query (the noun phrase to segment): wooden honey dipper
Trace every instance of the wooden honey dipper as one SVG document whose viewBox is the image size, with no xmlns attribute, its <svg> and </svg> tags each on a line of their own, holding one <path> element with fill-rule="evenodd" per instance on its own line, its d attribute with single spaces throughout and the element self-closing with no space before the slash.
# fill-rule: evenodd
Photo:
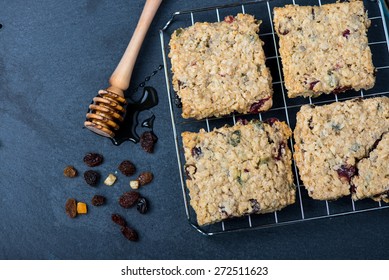
<svg viewBox="0 0 389 280">
<path fill-rule="evenodd" d="M 109 81 L 110 86 L 105 90 L 100 90 L 97 96 L 93 98 L 93 102 L 89 107 L 89 111 L 86 116 L 86 120 L 83 125 L 90 130 L 102 136 L 113 138 L 116 135 L 114 131 L 118 130 L 126 112 L 125 107 L 127 103 L 124 97 L 124 91 L 128 89 L 135 63 L 146 34 L 153 19 L 162 1 L 163 0 L 146 0 L 146 2 L 133 35 L 119 63 L 110 78 Z"/>
</svg>

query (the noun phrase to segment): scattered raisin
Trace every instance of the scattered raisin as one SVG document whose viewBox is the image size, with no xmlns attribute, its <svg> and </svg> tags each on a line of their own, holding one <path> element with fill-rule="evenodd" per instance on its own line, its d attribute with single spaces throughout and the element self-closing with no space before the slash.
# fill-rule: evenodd
<svg viewBox="0 0 389 280">
<path fill-rule="evenodd" d="M 123 160 L 118 167 L 119 171 L 126 176 L 131 176 L 135 174 L 136 170 L 136 169 L 135 165 L 131 162 L 127 160 Z"/>
<path fill-rule="evenodd" d="M 86 165 L 90 167 L 95 167 L 101 164 L 102 164 L 103 160 L 103 156 L 101 154 L 95 153 L 89 153 L 85 155 L 83 160 Z"/>
<path fill-rule="evenodd" d="M 312 124 L 313 119 L 312 115 L 308 121 L 308 126 L 310 129 L 311 131 L 314 127 Z"/>
<path fill-rule="evenodd" d="M 344 164 L 346 165 L 341 165 L 339 169 L 336 170 L 339 176 L 339 177 L 343 178 L 348 182 L 350 182 L 351 178 L 356 174 L 356 167 L 349 164 Z"/>
<path fill-rule="evenodd" d="M 257 102 L 253 103 L 250 107 L 249 112 L 253 114 L 255 113 L 256 114 L 260 112 L 261 111 L 261 107 L 265 104 L 265 102 L 271 98 L 272 97 L 269 97 L 262 99 Z"/>
<path fill-rule="evenodd" d="M 112 214 L 111 217 L 112 221 L 118 225 L 123 226 L 121 227 L 125 227 L 127 224 L 127 223 L 123 217 L 121 215 L 117 214 Z"/>
<path fill-rule="evenodd" d="M 274 126 L 272 125 L 276 122 L 279 122 L 279 119 L 272 117 L 274 118 L 269 118 L 264 121 L 263 122 L 270 125 L 270 126 Z"/>
<path fill-rule="evenodd" d="M 148 204 L 147 200 L 143 197 L 140 197 L 137 203 L 137 209 L 141 214 L 145 214 L 147 212 L 148 208 Z"/>
<path fill-rule="evenodd" d="M 192 147 L 191 153 L 193 157 L 201 155 L 202 153 L 201 147 L 194 147 L 193 149 Z"/>
<path fill-rule="evenodd" d="M 349 86 L 344 86 L 342 87 L 337 87 L 331 92 L 335 94 L 338 93 L 344 92 L 353 88 Z"/>
<path fill-rule="evenodd" d="M 246 119 L 240 118 L 238 118 L 236 122 L 239 123 L 243 125 L 246 125 L 250 122 Z"/>
<path fill-rule="evenodd" d="M 135 205 L 137 202 L 140 196 L 138 192 L 134 191 L 128 191 L 130 192 L 126 192 L 120 196 L 119 201 L 120 206 L 121 206 L 124 208 L 129 208 Z"/>
<path fill-rule="evenodd" d="M 91 186 L 97 186 L 98 182 L 99 183 L 101 175 L 96 171 L 92 170 L 88 170 L 84 172 L 84 178 L 87 184 Z"/>
<path fill-rule="evenodd" d="M 249 200 L 251 204 L 252 209 L 252 213 L 259 213 L 261 209 L 260 206 L 260 205 L 256 199 L 249 199 Z"/>
<path fill-rule="evenodd" d="M 316 84 L 320 82 L 316 80 L 317 81 L 310 82 L 309 85 L 309 90 L 313 90 Z"/>
<path fill-rule="evenodd" d="M 104 196 L 100 195 L 94 195 L 91 202 L 93 206 L 100 206 L 104 204 L 105 204 L 106 198 Z"/>
<path fill-rule="evenodd" d="M 224 18 L 224 20 L 226 23 L 230 23 L 230 24 L 234 21 L 234 17 L 231 15 L 227 16 Z"/>
<path fill-rule="evenodd" d="M 71 218 L 75 218 L 77 214 L 77 204 L 75 199 L 74 198 L 70 198 L 66 201 L 65 208 L 66 214 Z"/>
<path fill-rule="evenodd" d="M 342 32 L 342 36 L 346 38 L 347 40 L 350 34 L 350 30 L 348 29 L 347 29 Z"/>
<path fill-rule="evenodd" d="M 154 146 L 158 139 L 156 135 L 151 131 L 147 131 L 143 133 L 142 134 L 140 137 L 140 144 L 143 149 L 144 150 L 149 153 L 153 153 L 154 149 Z"/>
<path fill-rule="evenodd" d="M 74 166 L 66 166 L 63 173 L 65 177 L 73 178 L 77 176 L 78 175 L 78 171 L 76 170 Z"/>
<path fill-rule="evenodd" d="M 126 226 L 127 227 L 123 227 L 122 226 L 121 231 L 124 237 L 131 241 L 137 241 L 138 239 L 138 235 L 136 231 Z"/>
<path fill-rule="evenodd" d="M 153 174 L 150 172 L 143 172 L 138 176 L 137 180 L 139 181 L 141 187 L 142 186 L 143 186 L 149 183 L 153 180 Z"/>
</svg>

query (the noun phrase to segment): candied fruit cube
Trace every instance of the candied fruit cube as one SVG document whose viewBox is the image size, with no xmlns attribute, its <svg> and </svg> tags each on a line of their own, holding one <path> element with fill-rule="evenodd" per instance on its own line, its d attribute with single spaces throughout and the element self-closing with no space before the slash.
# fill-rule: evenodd
<svg viewBox="0 0 389 280">
<path fill-rule="evenodd" d="M 87 214 L 87 207 L 86 203 L 81 202 L 77 202 L 77 213 L 80 214 Z"/>
<path fill-rule="evenodd" d="M 129 182 L 131 188 L 134 189 L 138 189 L 140 184 L 139 180 L 131 180 L 130 183 Z"/>
<path fill-rule="evenodd" d="M 112 186 L 115 182 L 117 178 L 114 174 L 109 174 L 107 178 L 105 179 L 104 184 L 108 186 Z"/>
</svg>

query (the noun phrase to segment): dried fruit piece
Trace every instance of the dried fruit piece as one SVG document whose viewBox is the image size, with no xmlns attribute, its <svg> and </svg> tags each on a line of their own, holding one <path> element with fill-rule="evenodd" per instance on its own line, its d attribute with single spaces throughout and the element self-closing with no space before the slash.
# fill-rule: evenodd
<svg viewBox="0 0 389 280">
<path fill-rule="evenodd" d="M 140 185 L 139 180 L 131 180 L 130 183 L 129 182 L 131 188 L 134 189 L 138 189 Z"/>
<path fill-rule="evenodd" d="M 192 147 L 191 153 L 193 157 L 197 157 L 202 154 L 202 152 L 201 147 L 194 147 L 193 149 Z"/>
<path fill-rule="evenodd" d="M 261 209 L 260 205 L 256 199 L 249 199 L 249 200 L 251 204 L 252 209 L 252 213 L 260 213 Z"/>
<path fill-rule="evenodd" d="M 104 204 L 105 204 L 106 198 L 104 196 L 100 195 L 94 195 L 91 202 L 93 206 L 100 206 Z"/>
<path fill-rule="evenodd" d="M 78 171 L 76 170 L 74 166 L 66 166 L 63 173 L 65 177 L 73 178 L 77 176 L 78 175 Z"/>
<path fill-rule="evenodd" d="M 341 165 L 340 168 L 336 170 L 338 174 L 338 175 L 342 180 L 342 178 L 348 182 L 350 182 L 352 177 L 355 175 L 357 170 L 356 170 L 355 166 L 353 166 L 349 164 L 343 164 L 345 165 Z"/>
<path fill-rule="evenodd" d="M 320 82 L 317 80 L 314 81 L 309 83 L 309 90 L 313 90 L 316 84 Z"/>
<path fill-rule="evenodd" d="M 137 180 L 139 181 L 140 186 L 143 186 L 149 183 L 153 180 L 153 174 L 150 172 L 143 172 L 138 176 Z"/>
<path fill-rule="evenodd" d="M 103 156 L 101 154 L 95 153 L 89 153 L 84 156 L 83 160 L 86 165 L 90 167 L 94 167 L 100 165 L 103 161 Z"/>
<path fill-rule="evenodd" d="M 342 32 L 342 36 L 346 38 L 347 40 L 350 34 L 350 30 L 348 29 L 347 29 Z"/>
<path fill-rule="evenodd" d="M 77 205 L 77 214 L 87 214 L 87 207 L 86 203 L 80 202 L 78 202 Z"/>
<path fill-rule="evenodd" d="M 259 113 L 261 110 L 261 109 L 266 102 L 267 101 L 272 97 L 266 97 L 268 98 L 261 99 L 257 102 L 253 103 L 250 107 L 249 112 L 253 114 Z"/>
<path fill-rule="evenodd" d="M 101 177 L 99 173 L 93 170 L 89 170 L 85 172 L 84 173 L 84 178 L 87 184 L 91 186 L 97 186 L 100 180 L 100 176 Z"/>
<path fill-rule="evenodd" d="M 230 24 L 234 21 L 234 17 L 231 15 L 227 16 L 224 18 L 224 20 L 226 23 L 230 23 Z"/>
<path fill-rule="evenodd" d="M 120 196 L 119 201 L 120 206 L 121 206 L 124 208 L 129 208 L 135 205 L 137 202 L 140 196 L 138 192 L 134 191 L 130 191 L 125 193 Z"/>
<path fill-rule="evenodd" d="M 279 119 L 272 117 L 273 118 L 269 118 L 264 121 L 264 123 L 269 124 L 270 126 L 274 126 L 272 125 L 276 122 L 279 122 Z"/>
<path fill-rule="evenodd" d="M 117 214 L 112 214 L 111 217 L 112 221 L 117 224 L 123 227 L 125 227 L 127 224 L 125 220 L 121 215 Z"/>
<path fill-rule="evenodd" d="M 154 131 L 145 131 L 140 137 L 140 144 L 143 149 L 147 152 L 149 153 L 153 153 L 155 144 L 158 140 L 158 137 L 152 132 Z"/>
<path fill-rule="evenodd" d="M 112 186 L 115 182 L 117 178 L 114 174 L 109 174 L 107 178 L 104 180 L 104 184 L 108 186 Z"/>
<path fill-rule="evenodd" d="M 136 231 L 128 227 L 123 227 L 122 226 L 121 231 L 124 237 L 131 241 L 137 241 L 138 239 L 138 235 Z"/>
<path fill-rule="evenodd" d="M 139 199 L 137 203 L 137 209 L 141 214 L 145 214 L 147 212 L 148 208 L 148 204 L 147 200 L 143 197 L 139 198 Z"/>
<path fill-rule="evenodd" d="M 135 166 L 131 161 L 125 160 L 123 161 L 122 161 L 118 167 L 119 171 L 124 175 L 126 176 L 130 176 L 134 175 L 136 171 L 136 167 Z"/>
<path fill-rule="evenodd" d="M 65 211 L 67 215 L 71 218 L 75 218 L 77 215 L 77 204 L 75 199 L 73 198 L 69 198 L 66 202 L 65 207 Z"/>
</svg>

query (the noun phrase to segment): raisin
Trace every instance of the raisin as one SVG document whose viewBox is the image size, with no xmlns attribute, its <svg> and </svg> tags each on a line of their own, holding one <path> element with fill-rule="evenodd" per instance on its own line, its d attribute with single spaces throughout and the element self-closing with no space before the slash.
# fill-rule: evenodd
<svg viewBox="0 0 389 280">
<path fill-rule="evenodd" d="M 308 121 L 308 126 L 311 131 L 314 127 L 312 124 L 313 119 L 312 115 Z"/>
<path fill-rule="evenodd" d="M 86 165 L 90 167 L 95 167 L 101 164 L 102 164 L 103 160 L 103 156 L 101 154 L 95 153 L 89 153 L 84 156 L 83 160 Z"/>
<path fill-rule="evenodd" d="M 350 34 L 350 30 L 348 29 L 347 29 L 342 32 L 342 36 L 346 38 L 347 40 Z"/>
<path fill-rule="evenodd" d="M 274 118 L 269 118 L 264 121 L 263 122 L 270 125 L 270 126 L 274 126 L 272 125 L 276 122 L 279 122 L 279 119 L 272 117 Z"/>
<path fill-rule="evenodd" d="M 230 23 L 230 24 L 234 21 L 234 17 L 231 15 L 227 16 L 224 18 L 224 20 L 226 23 Z"/>
<path fill-rule="evenodd" d="M 339 169 L 336 170 L 338 174 L 339 177 L 343 178 L 348 182 L 350 182 L 351 178 L 356 174 L 356 167 L 349 164 L 344 164 L 346 165 L 341 165 Z"/>
<path fill-rule="evenodd" d="M 140 138 L 140 144 L 143 149 L 144 150 L 149 153 L 153 153 L 155 144 L 158 140 L 158 137 L 151 131 L 147 131 L 143 133 Z"/>
<path fill-rule="evenodd" d="M 192 147 L 191 153 L 193 157 L 201 155 L 202 153 L 201 147 L 194 147 L 193 149 Z"/>
<path fill-rule="evenodd" d="M 125 193 L 120 196 L 119 201 L 120 206 L 121 206 L 124 208 L 129 208 L 135 205 L 137 202 L 140 196 L 138 192 L 134 191 L 130 191 Z"/>
<path fill-rule="evenodd" d="M 88 170 L 84 172 L 84 178 L 87 184 L 91 186 L 97 186 L 98 182 L 99 183 L 101 175 L 97 172 L 93 170 Z"/>
<path fill-rule="evenodd" d="M 348 86 L 345 86 L 341 87 L 337 87 L 331 92 L 335 94 L 337 93 L 340 93 L 351 89 L 353 87 Z"/>
<path fill-rule="evenodd" d="M 100 206 L 104 204 L 105 204 L 106 198 L 104 196 L 100 195 L 94 195 L 91 202 L 93 206 Z"/>
<path fill-rule="evenodd" d="M 247 125 L 249 122 L 247 119 L 239 118 L 238 119 L 236 122 L 242 124 L 243 125 Z"/>
<path fill-rule="evenodd" d="M 64 176 L 71 178 L 73 178 L 77 176 L 78 175 L 78 171 L 73 167 L 75 166 L 67 166 L 66 168 L 65 166 L 64 173 L 63 171 Z"/>
<path fill-rule="evenodd" d="M 143 197 L 140 197 L 137 203 L 137 209 L 141 214 L 145 214 L 147 212 L 148 208 L 148 204 L 147 200 Z"/>
<path fill-rule="evenodd" d="M 149 183 L 153 180 L 153 174 L 150 172 L 142 172 L 138 177 L 137 179 L 139 182 L 141 186 L 143 186 Z"/>
<path fill-rule="evenodd" d="M 117 214 L 112 214 L 111 217 L 112 221 L 116 224 L 121 226 L 124 227 L 128 224 L 127 223 L 123 217 L 121 215 Z"/>
<path fill-rule="evenodd" d="M 250 106 L 249 112 L 253 114 L 255 113 L 255 114 L 260 112 L 262 110 L 260 110 L 263 105 L 264 105 L 266 101 L 270 99 L 272 97 L 269 97 L 262 99 L 254 103 Z"/>
<path fill-rule="evenodd" d="M 261 209 L 260 206 L 260 205 L 256 199 L 249 199 L 249 200 L 251 204 L 252 209 L 252 213 L 259 213 Z"/>
<path fill-rule="evenodd" d="M 77 204 L 75 199 L 73 198 L 69 198 L 66 202 L 65 207 L 65 211 L 67 215 L 71 218 L 75 218 L 77 215 Z"/>
<path fill-rule="evenodd" d="M 131 241 L 138 241 L 138 235 L 136 231 L 126 226 L 127 227 L 123 227 L 122 226 L 121 231 L 124 237 Z"/>
<path fill-rule="evenodd" d="M 316 84 L 320 82 L 316 80 L 317 81 L 310 82 L 309 85 L 309 90 L 313 90 Z"/>
<path fill-rule="evenodd" d="M 131 162 L 127 160 L 123 160 L 118 167 L 119 171 L 126 176 L 131 176 L 135 174 L 136 170 L 136 169 L 135 165 Z"/>
</svg>

